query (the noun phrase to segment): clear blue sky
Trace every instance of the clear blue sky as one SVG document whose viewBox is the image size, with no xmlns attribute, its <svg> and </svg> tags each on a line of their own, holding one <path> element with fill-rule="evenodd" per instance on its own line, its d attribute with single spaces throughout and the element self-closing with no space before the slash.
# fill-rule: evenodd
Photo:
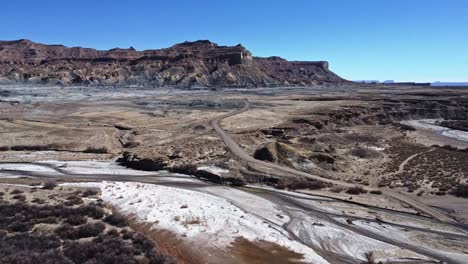
<svg viewBox="0 0 468 264">
<path fill-rule="evenodd" d="M 54 0 L 16 0 L 2 2 L 0 9 L 0 39 L 7 40 L 25 38 L 44 43 L 58 43 L 70 46 L 82 46 L 103 49 L 134 46 L 137 50 L 164 47 L 187 40 L 208 39 L 223 45 L 232 45 L 241 43 L 257 56 L 277 55 L 292 60 L 326 60 L 330 62 L 331 69 L 347 79 L 356 80 L 381 80 L 392 79 L 400 81 L 468 81 L 468 0 L 264 0 L 189 0 L 144 0 L 82 0 L 76 1 Z"/>
</svg>

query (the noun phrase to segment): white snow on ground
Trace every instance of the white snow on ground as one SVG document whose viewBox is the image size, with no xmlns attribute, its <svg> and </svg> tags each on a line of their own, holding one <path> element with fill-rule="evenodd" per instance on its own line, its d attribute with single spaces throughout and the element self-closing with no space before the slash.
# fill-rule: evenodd
<svg viewBox="0 0 468 264">
<path fill-rule="evenodd" d="M 126 213 L 135 214 L 140 219 L 146 222 L 153 223 L 156 228 L 169 230 L 201 244 L 206 243 L 218 247 L 227 247 L 238 237 L 244 237 L 250 240 L 263 240 L 279 244 L 304 255 L 305 260 L 309 263 L 329 263 L 310 248 L 288 238 L 288 234 L 279 226 L 265 221 L 261 218 L 245 211 L 222 198 L 209 194 L 188 190 L 149 184 L 122 182 L 101 182 L 102 199 Z M 255 200 L 247 195 L 246 197 L 253 208 L 265 208 L 263 199 Z M 271 215 L 279 211 L 271 205 L 266 205 L 266 207 L 275 211 L 266 214 Z M 94 187 L 96 183 L 85 184 L 81 183 L 77 186 L 86 187 Z M 216 190 L 213 192 L 223 192 L 223 190 Z M 76 185 L 72 183 L 67 186 Z"/>
<path fill-rule="evenodd" d="M 383 147 L 370 146 L 367 148 L 372 149 L 378 151 L 383 151 L 387 148 Z"/>
<path fill-rule="evenodd" d="M 8 173 L 0 172 L 0 178 L 17 178 L 22 177 L 20 176 L 13 174 Z"/>
<path fill-rule="evenodd" d="M 458 130 L 446 130 L 448 131 L 443 131 L 441 134 L 444 136 L 457 139 L 460 140 L 468 141 L 468 132 L 466 132 Z"/>
<path fill-rule="evenodd" d="M 403 250 L 395 246 L 366 237 L 347 230 L 339 226 L 323 220 L 318 219 L 297 210 L 289 210 L 293 217 L 293 221 L 289 222 L 289 227 L 297 236 L 315 246 L 322 249 L 349 256 L 356 259 L 364 260 L 364 253 L 372 251 L 378 259 L 384 261 L 401 259 L 406 257 L 411 258 L 427 259 L 425 257 L 407 250 Z M 249 212 L 256 212 L 256 214 L 267 219 L 274 221 L 277 212 L 283 212 L 271 202 L 254 195 L 238 190 L 226 187 L 205 187 L 203 191 L 223 197 L 235 205 Z M 324 200 L 328 201 L 332 199 L 273 189 L 271 191 L 304 198 L 314 198 L 318 200 L 299 200 L 303 203 L 318 207 L 320 210 L 335 213 L 339 213 L 338 207 L 334 209 L 320 203 Z M 288 222 L 291 217 L 287 216 L 275 224 L 281 225 Z M 271 187 L 256 187 L 259 189 L 271 189 Z"/>
<path fill-rule="evenodd" d="M 289 225 L 294 233 L 303 240 L 315 245 L 315 246 L 324 250 L 345 256 L 350 256 L 355 259 L 364 260 L 364 254 L 373 251 L 376 257 L 385 257 L 378 260 L 386 260 L 404 257 L 415 257 L 415 254 L 409 252 L 405 252 L 396 247 L 355 233 L 347 230 L 339 226 L 323 220 L 314 218 L 301 212 L 296 211 L 293 220 Z"/>
<path fill-rule="evenodd" d="M 172 175 L 164 176 L 165 177 L 158 176 L 157 178 L 153 179 L 158 182 L 171 182 L 178 183 L 176 182 L 185 183 L 200 183 L 201 181 L 201 180 L 194 178 L 190 178 L 185 175 L 183 176 L 186 176 L 182 178 L 176 177 L 172 177 L 174 176 L 178 176 L 173 174 Z"/>
<path fill-rule="evenodd" d="M 463 141 L 468 141 L 468 132 L 463 131 L 459 130 L 455 130 L 448 128 L 436 125 L 435 124 L 436 121 L 442 121 L 442 119 L 424 119 L 422 120 L 411 120 L 403 121 L 400 123 L 405 124 L 418 129 L 430 130 L 440 135 L 452 138 Z"/>
<path fill-rule="evenodd" d="M 279 226 L 280 226 L 286 223 L 290 220 L 289 216 L 279 209 L 276 205 L 271 202 L 267 200 L 246 192 L 228 187 L 216 186 L 212 186 L 204 188 L 203 187 L 203 191 L 214 195 L 220 197 L 224 198 L 232 204 L 244 210 L 252 213 L 253 211 L 259 217 L 267 220 Z"/>
<path fill-rule="evenodd" d="M 22 154 L 15 154 L 15 156 L 23 158 L 32 157 L 38 157 L 50 154 L 60 154 L 60 152 L 58 151 L 35 151 L 31 152 Z"/>
<path fill-rule="evenodd" d="M 37 163 L 49 164 L 57 166 L 61 169 L 66 171 L 70 173 L 83 174 L 101 174 L 124 175 L 128 175 L 137 176 L 141 175 L 144 176 L 149 175 L 153 175 L 158 174 L 154 172 L 140 171 L 131 169 L 121 166 L 117 164 L 113 161 L 56 161 L 52 160 L 50 161 L 41 161 Z"/>
<path fill-rule="evenodd" d="M 312 194 L 307 194 L 299 192 L 295 192 L 277 189 L 274 188 L 270 186 L 264 185 L 257 185 L 247 184 L 246 186 L 250 188 L 255 189 L 270 191 L 282 194 L 284 194 L 298 198 L 315 199 L 313 200 L 322 201 L 332 201 L 335 199 Z"/>
<path fill-rule="evenodd" d="M 225 248 L 238 237 L 244 237 L 252 241 L 263 240 L 275 243 L 302 254 L 308 263 L 328 263 L 312 249 L 292 239 L 283 226 L 287 225 L 292 232 L 314 248 L 322 249 L 353 258 L 363 260 L 364 253 L 372 251 L 378 260 L 395 260 L 407 257 L 425 259 L 424 257 L 414 253 L 355 233 L 328 221 L 317 218 L 298 209 L 287 208 L 288 214 L 272 202 L 253 194 L 236 189 L 220 186 L 213 186 L 200 188 L 196 191 L 150 184 L 123 182 L 89 182 L 85 183 L 67 183 L 60 186 L 72 186 L 90 188 L 100 187 L 103 200 L 124 212 L 135 215 L 141 220 L 153 224 L 155 228 L 168 230 L 200 244 L 205 243 L 209 246 Z M 354 221 L 354 225 L 406 243 L 417 243 L 406 237 L 403 230 L 358 221 Z M 453 257 L 460 258 L 462 254 L 443 252 Z M 338 221 L 345 222 L 344 218 L 337 218 Z"/>
<path fill-rule="evenodd" d="M 304 253 L 306 261 L 313 263 L 328 263 L 310 248 L 289 238 L 289 235 L 282 226 L 287 223 L 290 229 L 298 236 L 319 248 L 346 255 L 358 259 L 362 259 L 365 252 L 373 251 L 383 259 L 394 258 L 405 256 L 414 257 L 413 253 L 403 251 L 396 247 L 359 235 L 328 222 L 313 218 L 298 210 L 290 210 L 295 218 L 289 223 L 290 217 L 273 203 L 260 197 L 240 190 L 219 186 L 200 188 L 201 192 L 149 184 L 113 182 L 102 183 L 78 183 L 62 184 L 66 186 L 93 187 L 100 187 L 102 191 L 102 199 L 127 213 L 137 215 L 139 219 L 153 224 L 157 228 L 169 230 L 194 241 L 205 242 L 218 247 L 227 247 L 237 237 L 241 236 L 251 240 L 264 240 L 279 244 L 299 253 Z"/>
<path fill-rule="evenodd" d="M 411 127 L 416 128 L 431 130 L 437 131 L 442 130 L 446 130 L 447 128 L 435 125 L 435 122 L 440 121 L 442 121 L 442 119 L 422 119 L 420 120 L 405 120 L 400 122 L 400 123 L 411 126 Z"/>
<path fill-rule="evenodd" d="M 200 166 L 202 167 L 198 167 L 197 170 L 201 170 L 209 172 L 216 175 L 221 175 L 227 173 L 229 173 L 229 170 L 225 169 L 215 166 Z"/>
<path fill-rule="evenodd" d="M 97 188 L 101 189 L 102 185 L 103 185 L 102 182 L 71 182 L 69 183 L 65 183 L 59 184 L 59 186 L 70 187 L 87 188 Z"/>
<path fill-rule="evenodd" d="M 428 247 L 428 244 L 415 242 L 414 238 L 410 237 L 410 233 L 407 233 L 398 228 L 389 225 L 363 221 L 364 220 L 357 220 L 352 223 L 361 228 L 368 230 L 372 232 L 401 242 L 417 246 L 423 248 L 430 249 L 437 252 L 442 255 L 456 259 L 462 263 L 468 263 L 468 255 L 453 252 L 445 251 L 438 249 Z"/>
<path fill-rule="evenodd" d="M 3 164 L 0 164 L 0 170 L 16 170 L 20 171 L 39 172 L 49 172 L 53 173 L 56 172 L 56 171 L 50 168 L 38 165 L 31 164 L 11 163 L 7 163 Z"/>
<path fill-rule="evenodd" d="M 16 184 L 4 183 L 0 183 L 0 185 L 7 186 L 19 187 L 28 188 L 41 188 L 44 186 L 40 185 L 34 185 L 34 186 L 22 184 Z"/>
</svg>

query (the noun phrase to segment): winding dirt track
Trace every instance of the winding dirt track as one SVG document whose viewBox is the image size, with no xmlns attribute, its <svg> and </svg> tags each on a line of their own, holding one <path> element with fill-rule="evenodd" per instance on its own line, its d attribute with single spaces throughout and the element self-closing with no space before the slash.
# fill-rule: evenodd
<svg viewBox="0 0 468 264">
<path fill-rule="evenodd" d="M 222 139 L 229 150 L 242 161 L 246 162 L 248 166 L 258 171 L 268 173 L 279 176 L 283 176 L 287 174 L 325 182 L 348 188 L 348 187 L 359 186 L 367 190 L 371 190 L 366 186 L 353 184 L 337 180 L 329 179 L 316 175 L 314 175 L 283 166 L 254 159 L 240 147 L 228 133 L 220 127 L 220 122 L 221 120 L 244 112 L 248 110 L 250 106 L 249 102 L 245 100 L 245 104 L 242 109 L 223 115 L 211 120 L 210 124 Z M 384 189 L 386 190 L 380 190 L 386 195 L 407 204 L 420 211 L 442 222 L 452 223 L 456 223 L 456 221 L 444 214 L 420 202 L 414 200 L 398 192 Z"/>
<path fill-rule="evenodd" d="M 280 176 L 286 174 L 305 177 L 311 179 L 318 180 L 346 187 L 350 187 L 357 186 L 354 184 L 347 183 L 331 179 L 324 178 L 316 175 L 313 175 L 287 167 L 285 167 L 255 159 L 243 150 L 226 131 L 221 128 L 219 124 L 221 120 L 241 113 L 246 111 L 249 109 L 250 105 L 248 101 L 244 101 L 245 105 L 242 109 L 223 115 L 211 120 L 210 124 L 216 132 L 223 140 L 228 149 L 236 156 L 246 163 L 250 167 L 254 169 L 262 172 L 269 173 Z"/>
</svg>

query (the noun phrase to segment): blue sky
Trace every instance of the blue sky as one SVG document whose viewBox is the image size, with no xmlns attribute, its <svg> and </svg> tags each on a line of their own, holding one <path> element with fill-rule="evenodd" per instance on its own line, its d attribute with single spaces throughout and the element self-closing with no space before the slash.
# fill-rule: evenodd
<svg viewBox="0 0 468 264">
<path fill-rule="evenodd" d="M 347 79 L 358 80 L 438 81 L 468 81 L 468 1 L 464 0 L 287 0 L 280 1 L 246 0 L 194 0 L 148 1 L 95 0 L 65 1 L 61 0 L 17 0 L 3 1 L 0 11 L 0 39 L 7 40 L 25 38 L 38 42 L 105 49 L 132 46 L 139 50 L 165 47 L 187 40 L 207 39 L 223 45 L 233 45 L 241 43 L 257 56 L 277 55 L 292 60 L 328 60 L 332 70 Z"/>
</svg>

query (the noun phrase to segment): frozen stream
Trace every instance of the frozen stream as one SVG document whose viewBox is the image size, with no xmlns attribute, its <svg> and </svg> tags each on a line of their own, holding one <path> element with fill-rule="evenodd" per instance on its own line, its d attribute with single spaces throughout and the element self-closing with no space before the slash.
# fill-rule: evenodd
<svg viewBox="0 0 468 264">
<path fill-rule="evenodd" d="M 455 130 L 445 127 L 434 124 L 438 121 L 442 121 L 442 119 L 422 119 L 420 120 L 411 120 L 401 121 L 401 123 L 412 127 L 417 129 L 428 130 L 432 131 L 437 134 L 440 135 L 447 137 L 456 139 L 462 141 L 468 141 L 468 132 L 463 131 L 459 130 Z"/>
</svg>

